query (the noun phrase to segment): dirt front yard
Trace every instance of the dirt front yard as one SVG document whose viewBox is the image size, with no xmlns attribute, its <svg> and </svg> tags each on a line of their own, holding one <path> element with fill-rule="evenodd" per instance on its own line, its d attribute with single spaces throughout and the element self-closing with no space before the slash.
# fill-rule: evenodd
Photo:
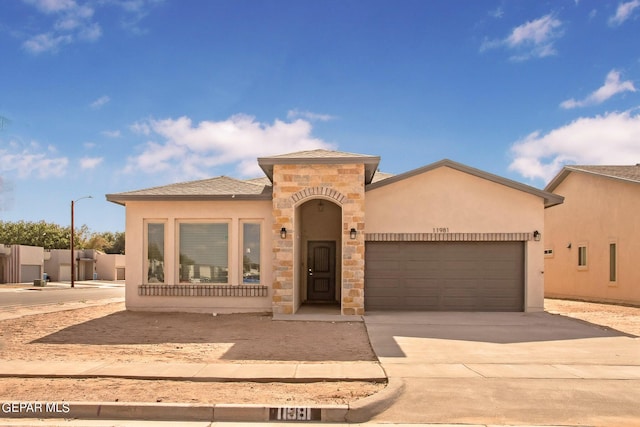
<svg viewBox="0 0 640 427">
<path fill-rule="evenodd" d="M 238 363 L 280 363 L 301 362 L 306 363 L 376 361 L 363 323 L 293 322 L 272 321 L 269 314 L 212 315 L 176 313 L 141 313 L 125 311 L 122 302 L 78 309 L 26 316 L 0 321 L 0 359 L 38 362 L 61 361 Z M 100 378 L 76 379 L 0 378 L 0 401 L 103 401 L 213 403 L 272 403 L 285 405 L 348 403 L 380 391 L 386 385 L 364 382 L 334 382 L 302 384 L 242 382 L 234 383 L 178 381 L 154 381 Z M 550 299 L 545 300 L 547 312 L 576 318 L 640 337 L 640 308 Z"/>
<path fill-rule="evenodd" d="M 0 359 L 32 361 L 36 363 L 59 361 L 222 363 L 306 363 L 376 361 L 362 322 L 308 322 L 272 321 L 270 314 L 245 314 L 223 315 L 176 313 L 146 313 L 125 311 L 123 302 L 105 305 L 22 317 L 0 321 Z M 364 382 L 334 382 L 302 384 L 270 383 L 214 383 L 183 381 L 151 381 L 101 378 L 87 379 L 0 378 L 0 401 L 14 400 L 69 401 L 127 401 L 201 403 L 345 403 L 374 394 L 386 385 Z"/>
</svg>

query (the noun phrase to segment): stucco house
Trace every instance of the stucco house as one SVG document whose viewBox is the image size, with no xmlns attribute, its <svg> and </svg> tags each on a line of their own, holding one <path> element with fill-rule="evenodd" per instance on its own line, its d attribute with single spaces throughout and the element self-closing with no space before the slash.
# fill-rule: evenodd
<svg viewBox="0 0 640 427">
<path fill-rule="evenodd" d="M 638 266 L 640 247 L 640 163 L 633 166 L 565 166 L 546 187 L 546 191 L 551 191 L 565 197 L 565 203 L 545 210 L 545 292 L 548 297 L 563 297 L 604 302 L 628 303 L 640 306 L 640 270 Z"/>
<path fill-rule="evenodd" d="M 250 180 L 221 177 L 108 195 L 106 200 L 126 206 L 126 306 L 131 310 L 217 312 L 270 311 L 276 314 L 295 314 L 303 304 L 317 303 L 336 307 L 336 314 L 357 315 L 369 310 L 401 309 L 414 310 L 543 311 L 544 292 L 543 259 L 544 209 L 563 202 L 559 196 L 448 160 L 444 160 L 395 176 L 378 172 L 380 157 L 325 150 L 314 150 L 261 158 L 257 160 L 266 177 Z"/>
<path fill-rule="evenodd" d="M 125 276 L 126 259 L 124 255 L 116 254 L 106 254 L 98 250 L 92 249 L 80 249 L 74 250 L 75 256 L 75 274 L 76 280 L 93 280 L 95 276 L 98 280 L 106 280 L 110 281 L 119 280 L 124 280 Z M 44 265 L 45 271 L 52 281 L 58 282 L 71 281 L 71 268 L 70 249 L 52 249 L 49 256 Z"/>
<path fill-rule="evenodd" d="M 0 283 L 33 283 L 34 280 L 43 279 L 44 265 L 45 260 L 50 256 L 42 247 L 38 247 L 23 245 L 10 245 L 0 244 Z"/>
</svg>

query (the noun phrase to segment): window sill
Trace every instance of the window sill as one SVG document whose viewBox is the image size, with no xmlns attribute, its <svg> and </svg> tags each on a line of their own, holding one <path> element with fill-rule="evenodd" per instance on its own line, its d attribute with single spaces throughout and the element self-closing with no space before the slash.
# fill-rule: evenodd
<svg viewBox="0 0 640 427">
<path fill-rule="evenodd" d="M 144 284 L 138 286 L 138 296 L 151 296 L 204 297 L 268 297 L 268 287 L 263 285 L 231 285 L 209 284 L 192 284 L 176 285 L 154 284 Z"/>
</svg>

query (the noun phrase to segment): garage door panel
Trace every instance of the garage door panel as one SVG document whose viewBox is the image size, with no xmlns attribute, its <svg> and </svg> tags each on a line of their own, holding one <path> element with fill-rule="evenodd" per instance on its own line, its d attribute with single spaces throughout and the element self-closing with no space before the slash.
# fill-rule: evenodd
<svg viewBox="0 0 640 427">
<path fill-rule="evenodd" d="M 524 299 L 524 246 L 522 242 L 368 242 L 366 247 L 365 280 L 365 306 L 367 310 L 391 309 L 398 310 L 501 311 L 522 311 Z"/>
<path fill-rule="evenodd" d="M 424 307 L 437 307 L 439 304 L 439 299 L 436 297 L 425 297 L 421 298 L 408 298 L 404 300 L 404 304 L 408 307 L 409 310 L 414 310 L 419 311 L 424 309 Z"/>
</svg>

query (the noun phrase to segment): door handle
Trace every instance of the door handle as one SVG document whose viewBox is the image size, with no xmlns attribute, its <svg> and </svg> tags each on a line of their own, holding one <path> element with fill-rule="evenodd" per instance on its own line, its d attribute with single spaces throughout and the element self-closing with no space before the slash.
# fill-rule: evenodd
<svg viewBox="0 0 640 427">
<path fill-rule="evenodd" d="M 313 276 L 313 272 L 311 268 L 309 268 L 308 271 L 309 276 Z"/>
</svg>

